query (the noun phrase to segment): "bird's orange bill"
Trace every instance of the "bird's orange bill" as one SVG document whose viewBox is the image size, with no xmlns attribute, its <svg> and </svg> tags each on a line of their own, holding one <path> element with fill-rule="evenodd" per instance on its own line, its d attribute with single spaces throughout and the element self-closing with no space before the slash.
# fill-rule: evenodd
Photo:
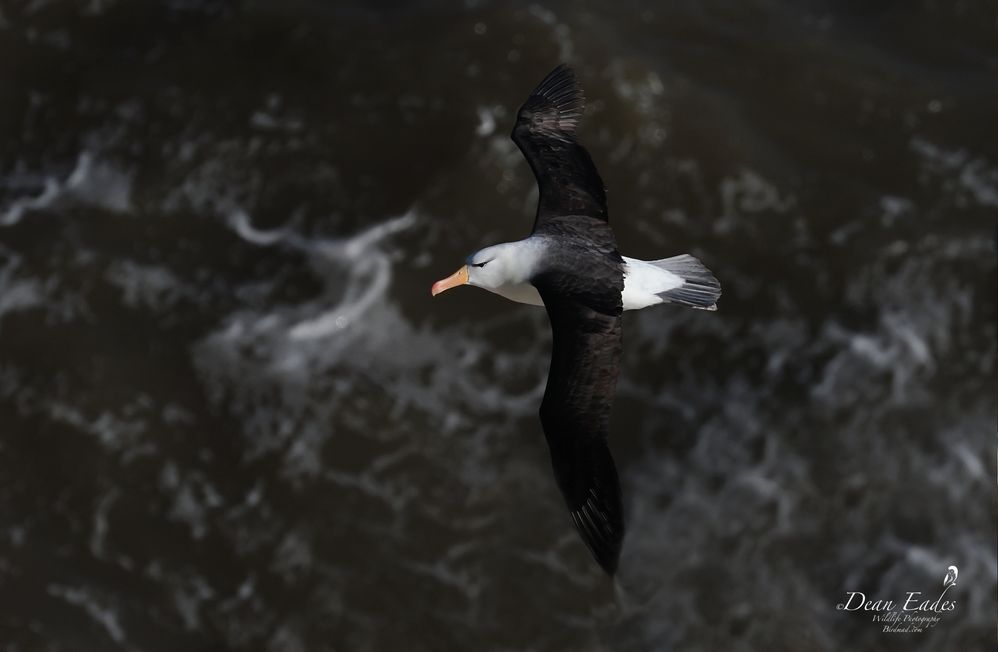
<svg viewBox="0 0 998 652">
<path fill-rule="evenodd" d="M 467 265 L 461 267 L 458 271 L 445 279 L 435 282 L 431 289 L 431 294 L 434 296 L 447 290 L 468 283 L 469 277 Z"/>
</svg>

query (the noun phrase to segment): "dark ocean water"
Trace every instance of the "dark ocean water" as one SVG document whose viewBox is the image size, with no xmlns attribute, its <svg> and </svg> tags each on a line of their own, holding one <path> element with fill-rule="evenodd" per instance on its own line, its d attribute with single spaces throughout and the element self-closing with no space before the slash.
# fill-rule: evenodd
<svg viewBox="0 0 998 652">
<path fill-rule="evenodd" d="M 779 0 L 515 4 L 480 2 L 17 2 L 0 3 L 0 642 L 5 650 L 408 650 L 764 650 L 994 650 L 996 639 L 996 218 L 998 211 L 998 7 L 989 2 Z M 536 82 L 561 60 L 574 64 L 590 99 L 582 136 L 608 185 L 611 218 L 623 254 L 646 259 L 691 252 L 709 264 L 726 290 L 716 314 L 662 307 L 625 315 L 625 359 L 610 439 L 623 482 L 629 526 L 616 593 L 577 539 L 563 508 L 536 415 L 547 371 L 550 337 L 544 311 L 464 288 L 430 300 L 429 288 L 479 247 L 527 234 L 537 195 L 529 169 L 507 136 L 517 107 Z M 902 602 L 909 590 L 935 598 L 948 565 L 959 566 L 955 609 L 923 633 L 885 633 L 868 613 L 836 610 L 849 591 Z"/>
</svg>

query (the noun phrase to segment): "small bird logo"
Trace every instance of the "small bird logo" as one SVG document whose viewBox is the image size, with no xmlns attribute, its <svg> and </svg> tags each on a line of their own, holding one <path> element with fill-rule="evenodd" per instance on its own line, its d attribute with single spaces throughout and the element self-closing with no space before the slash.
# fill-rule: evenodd
<svg viewBox="0 0 998 652">
<path fill-rule="evenodd" d="M 956 582 L 958 575 L 958 568 L 954 565 L 949 566 L 945 577 L 943 583 L 944 588 L 947 588 L 956 584 Z"/>
</svg>

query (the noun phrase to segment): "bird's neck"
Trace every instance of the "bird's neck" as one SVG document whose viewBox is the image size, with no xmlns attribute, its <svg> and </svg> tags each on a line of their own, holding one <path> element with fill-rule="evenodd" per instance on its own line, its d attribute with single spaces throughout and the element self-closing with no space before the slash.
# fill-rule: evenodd
<svg viewBox="0 0 998 652">
<path fill-rule="evenodd" d="M 508 258 L 506 267 L 507 273 L 506 283 L 511 284 L 517 284 L 528 283 L 535 274 L 542 269 L 542 264 L 547 246 L 546 238 L 538 236 L 532 236 L 525 239 L 505 244 Z"/>
</svg>

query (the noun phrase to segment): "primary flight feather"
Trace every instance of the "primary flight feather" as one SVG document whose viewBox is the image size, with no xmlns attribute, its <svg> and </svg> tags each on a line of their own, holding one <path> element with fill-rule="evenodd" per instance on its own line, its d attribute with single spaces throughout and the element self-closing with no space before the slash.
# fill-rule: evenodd
<svg viewBox="0 0 998 652">
<path fill-rule="evenodd" d="M 686 254 L 656 261 L 643 261 L 620 256 L 609 224 L 604 185 L 588 152 L 577 140 L 577 129 L 586 105 L 582 90 L 570 67 L 559 65 L 535 88 L 518 112 L 512 136 L 534 173 L 540 191 L 533 232 L 523 240 L 490 246 L 473 253 L 456 273 L 432 285 L 433 296 L 462 284 L 478 286 L 517 302 L 546 306 L 553 334 L 551 365 L 539 416 L 550 450 L 555 479 L 563 495 L 575 528 L 599 565 L 610 575 L 616 573 L 625 529 L 619 479 L 607 442 L 610 411 L 615 391 L 622 348 L 621 312 L 669 302 L 714 311 L 722 289 L 715 277 L 698 260 Z"/>
</svg>

